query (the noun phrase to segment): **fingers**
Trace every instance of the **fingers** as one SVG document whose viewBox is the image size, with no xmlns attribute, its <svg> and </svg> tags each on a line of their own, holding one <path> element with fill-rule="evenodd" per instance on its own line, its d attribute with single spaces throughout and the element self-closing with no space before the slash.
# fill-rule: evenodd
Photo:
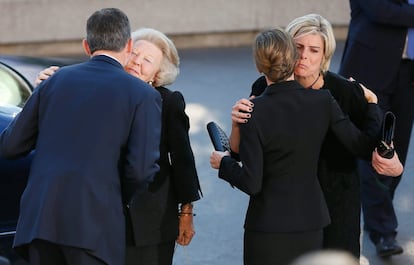
<svg viewBox="0 0 414 265">
<path fill-rule="evenodd" d="M 213 151 L 210 157 L 210 163 L 211 167 L 215 169 L 219 169 L 222 157 L 219 155 L 217 151 Z"/>
<path fill-rule="evenodd" d="M 225 156 L 230 156 L 230 153 L 227 151 L 223 152 L 217 151 L 213 151 L 210 157 L 210 163 L 211 167 L 215 169 L 219 169 L 221 161 L 224 155 Z"/>
<path fill-rule="evenodd" d="M 231 113 L 232 121 L 232 122 L 239 123 L 247 123 L 249 118 L 251 117 L 251 115 L 250 113 L 242 112 L 234 110 L 233 109 Z"/>
<path fill-rule="evenodd" d="M 190 244 L 192 239 L 195 234 L 195 231 L 193 230 L 185 230 L 181 233 L 180 233 L 176 241 L 179 244 L 183 246 L 186 246 Z"/>
<path fill-rule="evenodd" d="M 361 83 L 358 83 L 363 90 L 364 94 L 364 95 L 366 99 L 369 103 L 373 103 L 377 104 L 378 103 L 378 99 L 376 94 L 370 89 L 366 87 L 366 86 Z M 357 81 L 352 77 L 350 77 L 349 80 L 353 82 Z"/>
<path fill-rule="evenodd" d="M 376 94 L 369 89 L 365 87 L 361 84 L 360 84 L 364 92 L 364 95 L 368 102 L 371 103 L 377 103 L 378 100 Z"/>
<path fill-rule="evenodd" d="M 186 215 L 181 214 L 179 218 L 179 232 L 178 236 L 176 240 L 177 243 L 184 246 L 189 245 L 195 233 L 193 226 L 193 215 L 191 214 L 192 215 L 184 214 Z"/>
<path fill-rule="evenodd" d="M 253 107 L 254 105 L 250 100 L 246 99 L 240 99 L 232 108 L 231 116 L 232 118 L 232 122 L 239 123 L 246 123 L 251 116 L 251 112 L 253 111 Z"/>
<path fill-rule="evenodd" d="M 50 66 L 50 67 L 43 70 L 38 74 L 36 79 L 35 81 L 35 85 L 38 85 L 43 81 L 47 79 L 55 73 L 59 68 L 58 66 Z"/>
<path fill-rule="evenodd" d="M 403 166 L 400 161 L 397 153 L 395 152 L 393 157 L 390 159 L 384 158 L 379 155 L 376 151 L 376 150 L 373 152 L 372 159 L 372 166 L 377 173 L 384 175 L 391 176 L 395 177 L 401 175 L 404 169 Z"/>
</svg>

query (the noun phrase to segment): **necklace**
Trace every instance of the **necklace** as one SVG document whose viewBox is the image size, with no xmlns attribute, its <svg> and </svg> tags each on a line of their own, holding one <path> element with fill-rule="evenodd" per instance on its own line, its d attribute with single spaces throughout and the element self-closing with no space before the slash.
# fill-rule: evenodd
<svg viewBox="0 0 414 265">
<path fill-rule="evenodd" d="M 309 87 L 308 85 L 308 89 L 312 89 L 313 88 L 313 84 L 314 86 L 315 84 L 318 80 L 321 74 L 320 72 L 317 77 Z"/>
</svg>

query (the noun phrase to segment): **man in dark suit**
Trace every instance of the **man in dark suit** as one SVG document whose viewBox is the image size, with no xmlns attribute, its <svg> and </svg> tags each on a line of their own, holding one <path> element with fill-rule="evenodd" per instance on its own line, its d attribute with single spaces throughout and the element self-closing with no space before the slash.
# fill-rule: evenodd
<svg viewBox="0 0 414 265">
<path fill-rule="evenodd" d="M 18 222 L 14 245 L 28 255 L 31 265 L 66 264 L 70 265 L 97 264 L 123 265 L 125 257 L 125 228 L 124 207 L 129 205 L 134 193 L 146 188 L 159 168 L 156 162 L 159 157 L 159 145 L 161 121 L 161 99 L 158 92 L 145 83 L 125 72 L 123 68 L 130 54 L 132 46 L 129 20 L 123 12 L 114 8 L 107 8 L 95 12 L 87 21 L 87 37 L 83 43 L 85 51 L 92 57 L 87 62 L 62 68 L 50 78 L 39 85 L 20 113 L 0 137 L 0 155 L 9 158 L 19 157 L 36 149 L 27 186 L 21 198 L 21 210 Z"/>
<path fill-rule="evenodd" d="M 350 0 L 351 16 L 348 35 L 339 72 L 343 76 L 352 77 L 373 90 L 378 96 L 379 104 L 383 111 L 391 110 L 396 116 L 396 123 L 394 145 L 403 164 L 405 163 L 414 119 L 414 73 L 414 57 L 408 57 L 409 51 L 406 44 L 407 40 L 407 30 L 414 27 L 414 5 L 408 4 L 408 0 Z M 378 256 L 387 256 L 402 253 L 403 249 L 398 245 L 395 239 L 398 224 L 392 201 L 395 191 L 400 179 L 376 174 L 369 164 L 360 162 L 360 171 L 362 182 L 362 204 L 364 216 L 364 225 L 377 249 Z M 384 185 L 378 185 L 377 177 Z"/>
</svg>

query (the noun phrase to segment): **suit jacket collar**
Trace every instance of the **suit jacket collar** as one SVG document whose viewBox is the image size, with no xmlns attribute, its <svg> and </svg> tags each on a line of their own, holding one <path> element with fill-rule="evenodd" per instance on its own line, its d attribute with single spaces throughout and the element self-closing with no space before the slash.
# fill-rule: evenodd
<svg viewBox="0 0 414 265">
<path fill-rule="evenodd" d="M 96 55 L 90 58 L 91 61 L 97 62 L 99 61 L 109 63 L 115 66 L 123 69 L 123 66 L 118 61 L 113 58 L 106 55 Z"/>
<path fill-rule="evenodd" d="M 284 81 L 272 84 L 265 89 L 264 94 L 268 94 L 269 95 L 283 92 L 300 89 L 305 89 L 304 87 L 300 85 L 297 81 L 293 80 L 289 81 Z"/>
</svg>

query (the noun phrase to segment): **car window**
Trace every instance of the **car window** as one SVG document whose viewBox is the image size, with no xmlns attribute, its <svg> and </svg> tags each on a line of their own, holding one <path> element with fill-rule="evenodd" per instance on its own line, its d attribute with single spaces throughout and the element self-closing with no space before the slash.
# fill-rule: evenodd
<svg viewBox="0 0 414 265">
<path fill-rule="evenodd" d="M 2 64 L 0 64 L 0 105 L 3 106 L 11 106 L 9 105 L 15 106 L 22 107 L 30 95 L 31 91 L 30 86 L 25 79 L 9 68 Z"/>
</svg>

